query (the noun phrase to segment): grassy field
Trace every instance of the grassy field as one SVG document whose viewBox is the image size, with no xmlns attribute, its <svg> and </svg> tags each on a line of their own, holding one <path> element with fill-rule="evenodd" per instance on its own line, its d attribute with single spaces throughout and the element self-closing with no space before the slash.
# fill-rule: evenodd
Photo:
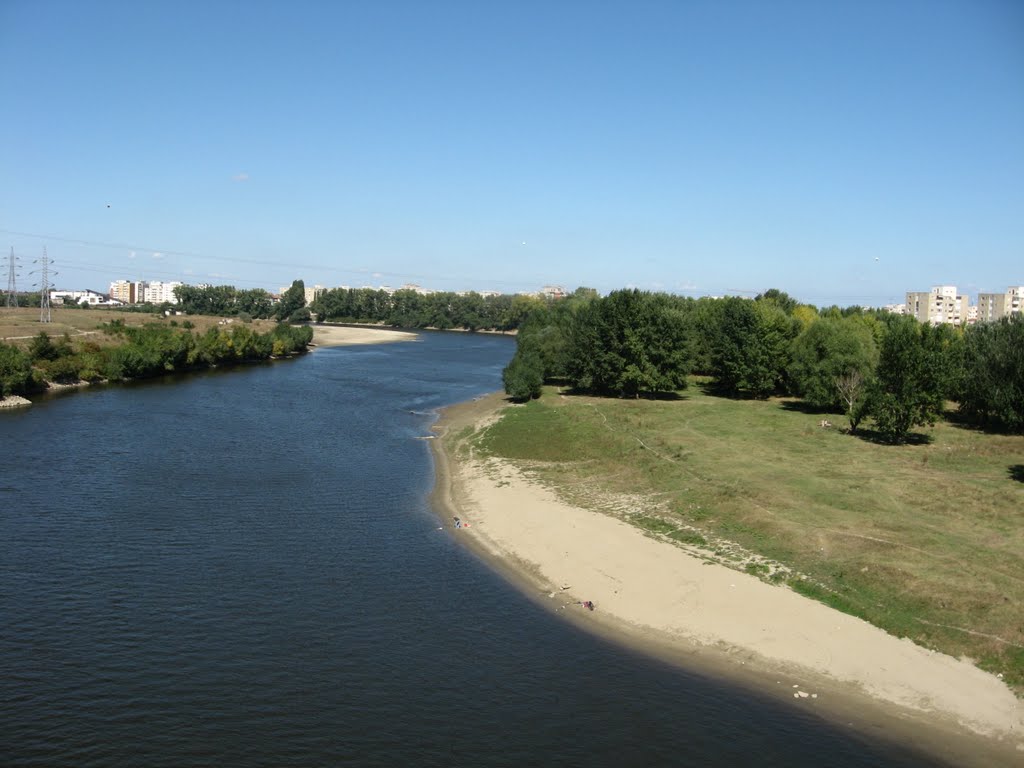
<svg viewBox="0 0 1024 768">
<path fill-rule="evenodd" d="M 792 588 L 925 646 L 972 659 L 1024 693 L 1024 437 L 987 434 L 944 422 L 925 430 L 917 445 L 888 446 L 844 433 L 842 417 L 828 416 L 835 426 L 821 427 L 822 415 L 804 412 L 794 400 L 742 401 L 710 396 L 697 384 L 676 400 L 615 400 L 566 395 L 547 387 L 541 400 L 507 409 L 504 418 L 478 437 L 480 450 L 515 460 L 570 501 L 621 516 L 651 533 L 764 578 L 788 583 Z"/>
<path fill-rule="evenodd" d="M 0 342 L 26 347 L 40 331 L 44 331 L 54 340 L 67 333 L 73 341 L 88 339 L 102 345 L 114 341 L 97 329 L 112 320 L 121 320 L 125 325 L 134 326 L 148 323 L 175 324 L 180 325 L 186 320 L 194 324 L 194 331 L 201 333 L 221 322 L 223 318 L 202 316 L 175 316 L 167 317 L 157 314 L 98 309 L 86 309 L 55 307 L 51 309 L 51 323 L 40 323 L 40 308 L 5 308 L 0 308 Z M 270 331 L 276 323 L 270 320 L 253 320 L 252 325 L 253 329 L 262 333 Z"/>
</svg>

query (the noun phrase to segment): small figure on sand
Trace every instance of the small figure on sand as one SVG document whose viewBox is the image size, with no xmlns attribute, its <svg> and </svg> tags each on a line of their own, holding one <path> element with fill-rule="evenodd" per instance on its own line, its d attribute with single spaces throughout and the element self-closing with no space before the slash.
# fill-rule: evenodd
<svg viewBox="0 0 1024 768">
<path fill-rule="evenodd" d="M 457 517 L 453 517 L 454 524 L 457 529 L 462 527 L 461 526 L 461 522 L 460 518 L 456 516 Z"/>
<path fill-rule="evenodd" d="M 583 601 L 576 603 L 591 611 L 595 610 L 594 609 L 594 604 L 591 600 Z"/>
</svg>

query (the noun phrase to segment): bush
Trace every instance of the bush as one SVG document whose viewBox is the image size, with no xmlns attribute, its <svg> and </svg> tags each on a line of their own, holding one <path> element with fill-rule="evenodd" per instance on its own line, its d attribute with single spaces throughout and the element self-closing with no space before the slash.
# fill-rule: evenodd
<svg viewBox="0 0 1024 768">
<path fill-rule="evenodd" d="M 543 371 L 540 359 L 536 354 L 517 354 L 504 370 L 502 375 L 505 391 L 515 402 L 524 402 L 539 397 L 542 391 Z"/>
<path fill-rule="evenodd" d="M 0 397 L 25 393 L 29 389 L 32 381 L 31 359 L 28 355 L 16 347 L 0 343 Z"/>
</svg>

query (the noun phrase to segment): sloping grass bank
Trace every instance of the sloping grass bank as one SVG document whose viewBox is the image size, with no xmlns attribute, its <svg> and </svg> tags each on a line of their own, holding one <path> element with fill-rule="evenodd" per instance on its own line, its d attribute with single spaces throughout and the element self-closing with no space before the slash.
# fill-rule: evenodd
<svg viewBox="0 0 1024 768">
<path fill-rule="evenodd" d="M 925 646 L 974 660 L 983 668 L 1002 675 L 1020 693 L 1024 687 L 1024 438 L 971 431 L 949 423 L 939 423 L 920 444 L 894 446 L 879 444 L 821 425 L 821 415 L 802 412 L 791 400 L 741 401 L 708 396 L 694 386 L 679 400 L 616 400 L 564 395 L 549 387 L 540 400 L 506 409 L 503 418 L 477 437 L 478 450 L 515 461 L 570 501 L 618 515 L 656 535 L 775 581 Z"/>
</svg>

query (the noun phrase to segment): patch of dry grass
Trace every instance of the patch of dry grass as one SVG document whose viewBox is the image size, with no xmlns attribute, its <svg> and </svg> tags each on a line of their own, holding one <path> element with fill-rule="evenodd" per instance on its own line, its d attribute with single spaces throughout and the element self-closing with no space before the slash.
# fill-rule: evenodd
<svg viewBox="0 0 1024 768">
<path fill-rule="evenodd" d="M 40 308 L 5 308 L 0 308 L 0 342 L 26 347 L 33 337 L 44 331 L 54 340 L 66 334 L 73 340 L 89 340 L 101 345 L 113 342 L 99 330 L 101 326 L 114 320 L 119 320 L 129 326 L 139 326 L 150 323 L 169 325 L 175 323 L 180 327 L 186 320 L 194 325 L 194 332 L 201 333 L 225 321 L 224 318 L 208 316 L 177 316 L 165 317 L 161 314 L 155 314 L 102 309 L 86 309 L 55 307 L 51 309 L 51 323 L 40 323 Z M 271 320 L 254 320 L 251 325 L 256 332 L 264 333 L 272 329 L 276 323 Z M 241 322 L 234 318 L 233 323 Z"/>
</svg>

